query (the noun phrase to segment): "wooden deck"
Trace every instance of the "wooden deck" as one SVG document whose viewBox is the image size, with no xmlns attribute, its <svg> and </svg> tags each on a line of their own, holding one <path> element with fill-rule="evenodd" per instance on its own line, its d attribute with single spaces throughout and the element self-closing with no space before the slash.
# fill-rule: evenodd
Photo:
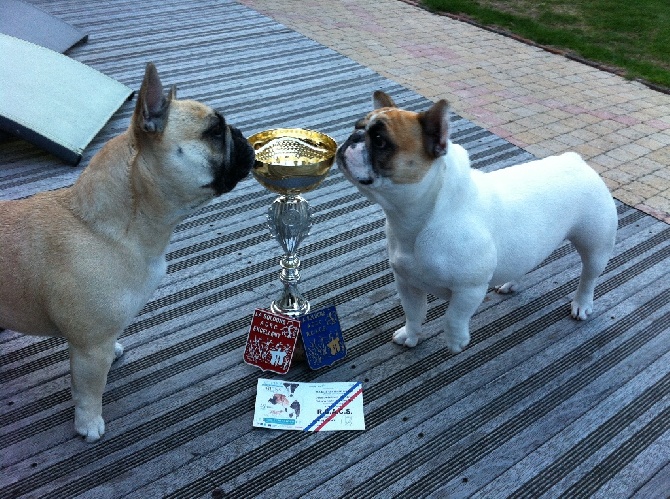
<svg viewBox="0 0 670 499">
<path fill-rule="evenodd" d="M 113 365 L 104 399 L 107 433 L 100 442 L 88 445 L 74 434 L 67 344 L 60 339 L 27 337 L 8 331 L 0 332 L 1 427 L 2 467 L 0 494 L 4 497 L 241 497 L 558 497 L 665 497 L 670 489 L 670 226 L 619 202 L 619 230 L 615 253 L 597 287 L 594 317 L 584 323 L 569 319 L 569 301 L 579 274 L 579 258 L 570 245 L 564 245 L 524 280 L 521 292 L 508 296 L 489 295 L 472 320 L 472 344 L 458 356 L 449 353 L 439 329 L 445 302 L 432 299 L 425 328 L 429 337 L 412 351 L 390 343 L 390 336 L 403 319 L 385 254 L 383 218 L 334 168 L 325 182 L 306 197 L 315 210 L 314 228 L 301 248 L 303 290 L 314 306 L 336 305 L 347 344 L 348 358 L 319 372 L 298 364 L 283 379 L 299 381 L 362 381 L 367 429 L 363 432 L 285 432 L 252 428 L 256 379 L 271 376 L 243 363 L 242 354 L 253 309 L 267 307 L 279 288 L 277 259 L 281 252 L 264 225 L 265 209 L 275 197 L 250 178 L 179 226 L 169 247 L 169 272 L 156 294 L 121 338 L 127 353 Z M 420 111 L 430 104 L 426 99 L 234 1 L 114 0 L 109 2 L 42 0 L 33 3 L 91 34 L 87 43 L 70 50 L 69 55 L 136 89 L 148 61 L 155 62 L 165 84 L 177 83 L 179 97 L 201 100 L 217 108 L 247 135 L 277 126 L 319 129 L 341 142 L 349 133 L 355 120 L 370 109 L 372 91 L 383 88 L 403 107 Z M 12 199 L 71 184 L 79 172 L 24 142 L 11 140 L 0 143 L 0 199 Z M 455 115 L 451 138 L 468 149 L 475 167 L 489 171 L 532 159 L 532 155 Z M 109 122 L 85 153 L 82 165 L 111 137 L 126 128 L 134 103 L 128 101 Z"/>
</svg>

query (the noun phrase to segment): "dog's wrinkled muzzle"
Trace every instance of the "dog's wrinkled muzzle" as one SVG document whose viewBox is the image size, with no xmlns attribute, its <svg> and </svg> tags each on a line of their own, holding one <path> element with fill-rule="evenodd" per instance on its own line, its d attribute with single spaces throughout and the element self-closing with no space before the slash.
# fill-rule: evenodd
<svg viewBox="0 0 670 499">
<path fill-rule="evenodd" d="M 225 142 L 224 147 L 224 159 L 222 164 L 215 168 L 215 176 L 211 185 L 217 196 L 229 192 L 243 179 L 247 176 L 253 166 L 255 159 L 255 153 L 253 149 L 239 129 L 229 125 L 224 137 Z"/>
<path fill-rule="evenodd" d="M 368 155 L 365 140 L 365 132 L 362 130 L 356 130 L 337 151 L 337 165 L 352 182 L 357 182 L 364 185 L 368 185 L 373 182 L 372 171 L 368 159 Z"/>
</svg>

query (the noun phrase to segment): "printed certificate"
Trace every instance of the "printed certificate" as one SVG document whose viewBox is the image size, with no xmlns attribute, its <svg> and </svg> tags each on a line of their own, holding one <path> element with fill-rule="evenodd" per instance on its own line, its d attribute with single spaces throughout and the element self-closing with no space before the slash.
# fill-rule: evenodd
<svg viewBox="0 0 670 499">
<path fill-rule="evenodd" d="M 362 386 L 360 382 L 302 383 L 280 380 L 262 379 L 258 380 L 253 426 L 274 429 L 314 431 L 365 430 Z"/>
</svg>

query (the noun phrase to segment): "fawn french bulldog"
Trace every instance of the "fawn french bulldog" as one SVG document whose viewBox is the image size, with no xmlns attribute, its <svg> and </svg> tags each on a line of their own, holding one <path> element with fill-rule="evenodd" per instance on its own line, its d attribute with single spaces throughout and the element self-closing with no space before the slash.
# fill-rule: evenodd
<svg viewBox="0 0 670 499">
<path fill-rule="evenodd" d="M 124 352 L 117 339 L 152 295 L 166 271 L 165 253 L 174 227 L 188 215 L 214 198 L 229 191 L 249 173 L 255 154 L 239 130 L 227 124 L 221 114 L 208 106 L 192 100 L 177 100 L 175 86 L 165 93 L 155 66 L 150 62 L 147 66 L 129 129 L 105 144 L 71 187 L 37 194 L 28 199 L 0 202 L 0 327 L 35 335 L 60 335 L 68 340 L 76 431 L 90 442 L 98 440 L 106 430 L 102 414 L 102 397 L 111 363 Z"/>
</svg>

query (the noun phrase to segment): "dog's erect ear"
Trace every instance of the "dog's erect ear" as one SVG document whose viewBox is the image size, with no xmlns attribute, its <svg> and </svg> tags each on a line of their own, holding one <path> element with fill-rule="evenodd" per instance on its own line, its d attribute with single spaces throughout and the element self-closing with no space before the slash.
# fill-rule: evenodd
<svg viewBox="0 0 670 499">
<path fill-rule="evenodd" d="M 146 67 L 145 74 L 139 93 L 133 119 L 135 126 L 140 130 L 146 132 L 162 132 L 168 119 L 170 102 L 176 97 L 176 86 L 172 86 L 167 96 L 163 93 L 163 87 L 156 68 L 153 63 L 148 63 Z"/>
<path fill-rule="evenodd" d="M 446 154 L 449 136 L 449 123 L 448 104 L 446 100 L 442 99 L 436 103 L 428 110 L 419 114 L 419 120 L 422 127 L 424 147 L 427 154 L 431 157 L 435 159 Z"/>
<path fill-rule="evenodd" d="M 378 90 L 373 93 L 373 103 L 374 109 L 377 109 L 389 107 L 396 107 L 395 103 L 390 96 L 381 90 Z"/>
</svg>

